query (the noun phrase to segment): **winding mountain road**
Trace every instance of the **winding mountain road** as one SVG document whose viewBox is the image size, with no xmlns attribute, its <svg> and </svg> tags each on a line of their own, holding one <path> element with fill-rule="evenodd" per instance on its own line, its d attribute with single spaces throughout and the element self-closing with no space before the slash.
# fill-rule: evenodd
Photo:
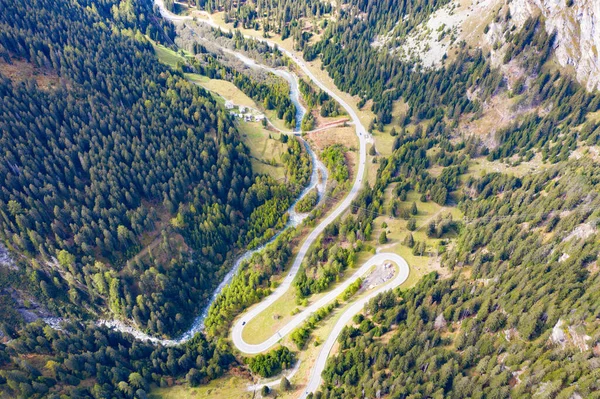
<svg viewBox="0 0 600 399">
<path fill-rule="evenodd" d="M 392 261 L 396 263 L 400 266 L 400 271 L 395 280 L 405 275 L 408 276 L 408 267 L 406 270 L 402 267 L 405 263 L 401 257 L 395 254 L 389 253 L 381 253 L 372 257 L 359 268 L 355 271 L 353 275 L 317 301 L 309 306 L 299 313 L 283 327 L 266 340 L 259 344 L 249 344 L 244 341 L 242 333 L 246 323 L 258 315 L 275 301 L 279 297 L 273 294 L 264 301 L 248 310 L 235 324 L 232 330 L 232 339 L 235 346 L 242 352 L 248 354 L 257 354 L 266 351 L 279 342 L 279 340 L 297 328 L 316 311 L 334 300 L 344 292 L 346 288 L 359 278 L 365 276 L 373 266 L 379 265 L 387 261 Z M 281 292 L 285 293 L 289 289 L 289 285 Z M 293 275 L 291 271 L 288 276 Z"/>
<path fill-rule="evenodd" d="M 302 244 L 289 271 L 281 283 L 271 294 L 258 304 L 252 307 L 237 319 L 232 329 L 232 337 L 234 345 L 243 353 L 254 354 L 262 352 L 273 346 L 282 338 L 296 328 L 318 309 L 332 301 L 339 295 L 353 282 L 358 278 L 364 275 L 374 266 L 389 260 L 397 264 L 398 270 L 395 277 L 392 281 L 362 297 L 354 303 L 343 313 L 325 342 L 319 354 L 306 387 L 303 391 L 302 398 L 317 390 L 321 381 L 321 373 L 325 366 L 327 358 L 344 326 L 359 312 L 370 299 L 380 293 L 394 288 L 406 281 L 409 273 L 409 267 L 405 260 L 397 254 L 391 253 L 379 253 L 373 256 L 365 263 L 348 279 L 318 301 L 300 313 L 287 324 L 264 342 L 255 345 L 246 343 L 241 336 L 247 322 L 251 320 L 281 298 L 290 287 L 310 247 L 329 224 L 333 222 L 348 209 L 362 187 L 366 165 L 366 146 L 370 137 L 353 108 L 336 93 L 325 85 L 315 76 L 302 59 L 286 49 L 277 47 L 288 57 L 321 89 L 337 101 L 345 110 L 354 124 L 359 142 L 359 156 L 357 173 L 353 185 L 348 194 L 336 208 L 331 212 L 311 231 Z M 193 16 L 178 16 L 165 9 L 163 0 L 154 0 L 163 17 L 174 22 L 181 22 L 195 20 Z M 197 22 L 204 23 L 216 28 L 223 29 L 210 19 L 195 19 Z M 277 45 L 267 40 L 248 36 L 253 39 L 262 41 L 272 47 Z M 240 57 L 244 56 L 238 53 Z"/>
<path fill-rule="evenodd" d="M 389 283 L 361 298 L 354 303 L 343 313 L 334 326 L 327 339 L 323 345 L 313 368 L 307 384 L 300 398 L 303 399 L 307 397 L 309 393 L 317 391 L 321 382 L 321 374 L 325 367 L 327 359 L 338 337 L 343 329 L 352 319 L 357 314 L 362 311 L 366 303 L 380 293 L 396 288 L 406 281 L 409 275 L 409 267 L 406 261 L 399 255 L 392 253 L 381 253 L 372 257 L 367 263 L 371 263 L 372 261 L 376 260 L 375 264 L 382 261 L 390 260 L 396 263 L 399 268 L 394 279 Z"/>
</svg>

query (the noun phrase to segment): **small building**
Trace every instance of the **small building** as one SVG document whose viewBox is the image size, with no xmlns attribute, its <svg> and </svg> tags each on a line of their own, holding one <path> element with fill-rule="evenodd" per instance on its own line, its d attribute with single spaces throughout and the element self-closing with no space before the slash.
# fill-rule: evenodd
<svg viewBox="0 0 600 399">
<path fill-rule="evenodd" d="M 260 122 L 264 120 L 265 119 L 265 115 L 261 114 L 255 116 L 255 121 Z"/>
<path fill-rule="evenodd" d="M 239 106 L 239 110 L 240 114 L 242 114 L 246 112 L 246 107 L 244 106 Z"/>
<path fill-rule="evenodd" d="M 225 103 L 225 108 L 228 109 L 233 109 L 234 107 L 234 105 L 232 101 L 231 100 L 227 100 Z"/>
<path fill-rule="evenodd" d="M 251 114 L 245 114 L 244 116 L 244 120 L 247 122 L 251 122 L 253 118 Z"/>
</svg>

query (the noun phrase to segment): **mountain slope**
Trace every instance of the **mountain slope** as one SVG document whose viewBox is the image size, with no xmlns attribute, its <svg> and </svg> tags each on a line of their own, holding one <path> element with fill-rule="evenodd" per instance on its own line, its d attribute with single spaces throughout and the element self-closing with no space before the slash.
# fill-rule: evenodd
<svg viewBox="0 0 600 399">
<path fill-rule="evenodd" d="M 251 213 L 266 202 L 283 204 L 261 210 L 277 223 L 291 197 L 285 186 L 268 178 L 254 179 L 247 149 L 241 142 L 233 122 L 210 94 L 158 62 L 152 46 L 138 29 L 158 39 L 171 34 L 156 19 L 149 4 L 142 2 L 85 2 L 80 5 L 42 1 L 31 3 L 5 3 L 0 18 L 0 98 L 1 154 L 0 171 L 0 238 L 20 267 L 1 269 L 3 294 L 9 303 L 36 299 L 55 315 L 99 318 L 99 314 L 110 312 L 118 317 L 130 319 L 149 332 L 170 335 L 184 330 L 226 269 L 233 246 L 260 239 L 272 226 L 268 223 L 245 223 L 258 218 Z M 15 64 L 29 66 L 31 77 L 19 80 L 14 74 L 3 75 Z M 40 88 L 41 76 L 51 76 L 58 84 Z M 23 320 L 16 317 L 4 321 L 16 328 Z M 9 287 L 16 288 L 23 294 L 9 295 Z M 8 281 L 26 281 L 18 287 Z"/>
<path fill-rule="evenodd" d="M 573 1 L 551 0 L 513 0 L 509 5 L 512 18 L 517 27 L 521 27 L 529 17 L 533 17 L 540 14 L 546 19 L 546 29 L 549 33 L 556 32 L 556 41 L 554 53 L 559 64 L 563 67 L 572 67 L 578 80 L 584 84 L 589 91 L 600 87 L 600 3 L 593 0 Z"/>
</svg>

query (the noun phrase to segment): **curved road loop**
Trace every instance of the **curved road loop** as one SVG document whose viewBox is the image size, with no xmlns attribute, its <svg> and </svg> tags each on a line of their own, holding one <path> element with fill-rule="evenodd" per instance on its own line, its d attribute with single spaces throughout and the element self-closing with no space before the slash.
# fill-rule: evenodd
<svg viewBox="0 0 600 399">
<path fill-rule="evenodd" d="M 408 275 L 408 267 L 405 271 L 403 265 L 407 263 L 398 255 L 391 253 L 381 253 L 372 257 L 353 273 L 354 274 L 327 294 L 296 315 L 292 320 L 266 340 L 259 344 L 249 344 L 244 341 L 242 333 L 246 323 L 261 313 L 265 303 L 271 304 L 274 302 L 270 296 L 258 305 L 251 308 L 236 322 L 232 330 L 232 339 L 235 346 L 242 352 L 248 354 L 257 354 L 267 350 L 279 342 L 280 339 L 288 334 L 298 327 L 315 312 L 322 307 L 333 301 L 344 292 L 346 288 L 359 278 L 366 275 L 371 269 L 374 266 L 380 265 L 386 261 L 393 261 L 399 265 L 400 270 L 393 282 L 399 281 L 403 282 Z M 388 289 L 387 284 L 384 288 Z M 406 274 L 405 278 L 401 278 Z"/>
<path fill-rule="evenodd" d="M 252 354 L 263 352 L 272 346 L 298 326 L 319 308 L 332 301 L 346 289 L 355 280 L 366 273 L 374 266 L 389 260 L 396 263 L 399 269 L 394 279 L 389 283 L 361 298 L 350 306 L 348 310 L 342 314 L 322 347 L 312 371 L 310 378 L 301 396 L 304 399 L 309 393 L 317 390 L 321 381 L 321 374 L 325 366 L 327 358 L 341 331 L 354 315 L 361 311 L 368 301 L 380 293 L 396 287 L 406 281 L 409 273 L 409 267 L 405 260 L 397 254 L 389 253 L 377 253 L 364 264 L 348 279 L 318 301 L 300 313 L 285 326 L 261 344 L 254 345 L 246 343 L 241 336 L 245 324 L 262 312 L 283 296 L 290 287 L 310 247 L 329 224 L 333 222 L 348 209 L 362 186 L 366 162 L 366 146 L 369 135 L 353 108 L 318 79 L 307 66 L 304 61 L 288 50 L 278 47 L 280 51 L 290 58 L 315 84 L 338 102 L 346 111 L 354 123 L 359 141 L 359 155 L 358 168 L 353 186 L 348 194 L 336 208 L 312 230 L 301 246 L 287 275 L 278 287 L 267 297 L 238 318 L 232 329 L 233 344 L 242 352 Z M 163 17 L 174 22 L 181 22 L 195 20 L 193 16 L 178 16 L 165 9 L 163 0 L 154 0 Z M 197 22 L 204 23 L 218 29 L 225 29 L 211 20 L 196 19 Z M 254 40 L 262 41 L 272 47 L 276 47 L 275 43 L 262 39 L 249 36 L 245 36 Z M 239 58 L 244 57 L 240 53 Z"/>
<path fill-rule="evenodd" d="M 399 268 L 394 279 L 389 283 L 361 298 L 352 304 L 340 317 L 334 326 L 322 348 L 313 367 L 309 380 L 300 398 L 304 399 L 312 392 L 316 392 L 321 382 L 321 374 L 325 367 L 327 359 L 343 328 L 351 321 L 354 316 L 362 311 L 366 303 L 379 294 L 399 286 L 407 280 L 409 273 L 409 267 L 406 261 L 399 255 L 392 253 L 381 253 L 372 257 L 367 263 L 369 263 L 376 258 L 380 261 L 373 264 L 381 263 L 386 260 L 390 260 L 396 263 Z"/>
</svg>

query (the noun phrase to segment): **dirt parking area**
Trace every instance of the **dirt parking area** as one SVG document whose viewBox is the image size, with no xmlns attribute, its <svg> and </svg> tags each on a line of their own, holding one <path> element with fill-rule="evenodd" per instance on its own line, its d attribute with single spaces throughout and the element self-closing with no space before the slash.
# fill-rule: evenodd
<svg viewBox="0 0 600 399">
<path fill-rule="evenodd" d="M 369 290 L 385 283 L 392 279 L 394 276 L 396 271 L 392 263 L 386 262 L 380 265 L 379 265 L 364 279 L 363 284 L 361 290 Z"/>
</svg>

